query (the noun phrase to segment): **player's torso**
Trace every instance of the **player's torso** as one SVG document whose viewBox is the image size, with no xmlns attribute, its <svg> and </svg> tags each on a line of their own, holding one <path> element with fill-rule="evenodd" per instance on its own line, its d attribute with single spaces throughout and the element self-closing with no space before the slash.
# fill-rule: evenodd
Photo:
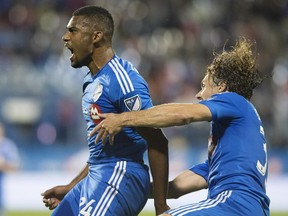
<svg viewBox="0 0 288 216">
<path fill-rule="evenodd" d="M 209 155 L 210 171 L 209 182 L 212 193 L 217 193 L 222 190 L 230 189 L 249 190 L 257 196 L 265 196 L 265 184 L 267 176 L 267 150 L 263 127 L 260 119 L 253 105 L 243 98 L 237 97 L 233 97 L 235 109 L 239 109 L 234 113 L 239 113 L 234 118 L 228 119 L 221 119 L 211 122 L 211 136 L 209 140 L 209 144 L 210 150 Z M 234 108 L 232 104 L 231 109 Z"/>
<path fill-rule="evenodd" d="M 132 70 L 126 62 L 122 62 L 117 58 L 113 58 L 99 73 L 94 76 L 89 74 L 85 77 L 83 87 L 82 108 L 84 117 L 87 123 L 87 135 L 101 120 L 98 115 L 100 113 L 119 113 L 129 111 L 129 108 L 141 109 L 142 98 L 141 93 L 146 94 L 147 92 L 147 87 L 140 90 L 138 82 L 143 82 L 142 78 L 134 73 L 138 73 Z M 146 141 L 140 137 L 138 133 L 133 128 L 126 128 L 115 137 L 114 145 L 109 145 L 109 142 L 102 146 L 102 141 L 96 144 L 94 142 L 96 137 L 88 138 L 88 144 L 90 153 L 90 157 L 89 161 L 95 163 L 99 161 L 104 162 L 108 160 L 112 160 L 117 161 L 121 159 L 130 160 L 139 160 L 143 157 L 143 153 L 146 149 Z"/>
</svg>

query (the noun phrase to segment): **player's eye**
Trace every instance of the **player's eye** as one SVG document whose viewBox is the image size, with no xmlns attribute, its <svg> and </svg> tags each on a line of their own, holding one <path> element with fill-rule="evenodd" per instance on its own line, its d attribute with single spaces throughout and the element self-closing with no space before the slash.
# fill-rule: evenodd
<svg viewBox="0 0 288 216">
<path fill-rule="evenodd" d="M 67 30 L 72 33 L 73 32 L 77 31 L 76 30 L 75 28 L 68 28 Z"/>
</svg>

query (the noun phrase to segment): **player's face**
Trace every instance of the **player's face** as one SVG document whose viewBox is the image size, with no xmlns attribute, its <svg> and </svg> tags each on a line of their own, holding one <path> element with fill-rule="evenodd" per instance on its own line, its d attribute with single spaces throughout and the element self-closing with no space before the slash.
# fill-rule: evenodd
<svg viewBox="0 0 288 216">
<path fill-rule="evenodd" d="M 213 80 L 210 73 L 206 74 L 201 83 L 201 89 L 197 94 L 195 97 L 199 100 L 205 100 L 209 98 L 214 94 L 219 93 L 219 88 L 213 81 Z"/>
<path fill-rule="evenodd" d="M 67 26 L 67 30 L 65 34 L 64 34 L 62 38 L 65 42 L 65 46 L 71 51 L 72 55 L 70 56 L 71 66 L 75 68 L 78 68 L 84 66 L 89 66 L 92 60 L 92 55 L 94 46 L 93 45 L 92 38 L 93 40 L 93 35 L 89 24 L 85 18 L 86 17 L 80 16 L 73 16 L 70 20 Z"/>
</svg>

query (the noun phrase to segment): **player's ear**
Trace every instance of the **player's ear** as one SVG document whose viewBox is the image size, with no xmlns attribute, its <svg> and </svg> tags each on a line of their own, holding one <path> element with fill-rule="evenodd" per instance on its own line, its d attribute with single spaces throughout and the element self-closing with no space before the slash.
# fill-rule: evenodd
<svg viewBox="0 0 288 216">
<path fill-rule="evenodd" d="M 222 81 L 220 81 L 217 87 L 218 89 L 219 94 L 220 92 L 224 92 L 228 90 L 226 82 Z"/>
<path fill-rule="evenodd" d="M 94 31 L 93 36 L 93 42 L 94 44 L 97 43 L 102 40 L 104 36 L 103 32 L 99 31 Z"/>
</svg>

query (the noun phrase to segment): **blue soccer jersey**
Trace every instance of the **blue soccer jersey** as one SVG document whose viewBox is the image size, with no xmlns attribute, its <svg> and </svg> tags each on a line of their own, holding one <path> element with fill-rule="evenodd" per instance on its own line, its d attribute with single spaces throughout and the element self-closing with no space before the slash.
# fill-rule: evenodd
<svg viewBox="0 0 288 216">
<path fill-rule="evenodd" d="M 267 146 L 261 120 L 256 110 L 252 104 L 243 97 L 235 93 L 228 92 L 216 94 L 207 100 L 199 102 L 208 107 L 212 114 L 211 128 L 208 146 L 208 160 L 204 163 L 192 167 L 190 170 L 204 177 L 208 184 L 208 199 L 199 203 L 193 207 L 186 207 L 191 213 L 197 210 L 199 215 L 206 215 L 205 213 L 216 215 L 221 215 L 227 211 L 234 215 L 269 215 L 269 199 L 266 194 L 265 186 L 267 178 Z M 233 214 L 231 209 L 236 209 Z M 228 200 L 229 197 L 234 202 Z M 220 208 L 215 207 L 219 204 Z M 204 214 L 200 212 L 205 210 Z"/>
<path fill-rule="evenodd" d="M 259 116 L 253 105 L 243 97 L 235 93 L 228 92 L 215 95 L 210 99 L 200 102 L 208 107 L 212 113 L 211 130 L 211 135 L 209 139 L 208 149 L 209 159 L 209 192 L 211 197 L 224 190 L 231 189 L 249 190 L 256 196 L 265 200 L 266 198 L 265 191 L 266 193 L 265 185 L 267 177 L 267 152 L 266 141 L 264 135 L 264 130 Z"/>
<path fill-rule="evenodd" d="M 94 127 L 102 120 L 99 118 L 98 113 L 119 113 L 150 108 L 152 105 L 147 83 L 138 72 L 132 64 L 116 56 L 115 56 L 95 75 L 93 77 L 89 71 L 84 80 L 83 91 L 83 97 L 82 104 L 84 117 L 87 122 L 87 133 L 89 134 Z M 88 141 L 90 156 L 88 163 L 94 164 L 97 163 L 117 161 L 121 160 L 132 161 L 143 161 L 143 154 L 147 146 L 146 142 L 133 128 L 124 128 L 120 133 L 115 136 L 114 145 L 107 144 L 102 146 L 102 140 L 96 144 L 94 143 L 96 135 L 88 139 Z"/>
<path fill-rule="evenodd" d="M 147 142 L 132 128 L 125 127 L 115 138 L 112 146 L 107 142 L 104 146 L 101 140 L 95 144 L 96 135 L 90 138 L 88 135 L 88 143 L 90 155 L 88 160 L 89 168 L 89 174 L 79 182 L 67 193 L 65 197 L 53 212 L 52 216 L 71 216 L 76 215 L 83 216 L 87 215 L 96 216 L 133 216 L 138 215 L 145 205 L 148 199 L 150 184 L 150 179 L 148 167 L 143 162 L 143 155 L 147 148 Z M 84 117 L 87 123 L 87 135 L 101 120 L 98 115 L 100 113 L 119 113 L 150 108 L 152 105 L 147 83 L 132 65 L 132 64 L 119 58 L 115 55 L 94 77 L 89 71 L 84 79 L 82 105 Z"/>
</svg>

